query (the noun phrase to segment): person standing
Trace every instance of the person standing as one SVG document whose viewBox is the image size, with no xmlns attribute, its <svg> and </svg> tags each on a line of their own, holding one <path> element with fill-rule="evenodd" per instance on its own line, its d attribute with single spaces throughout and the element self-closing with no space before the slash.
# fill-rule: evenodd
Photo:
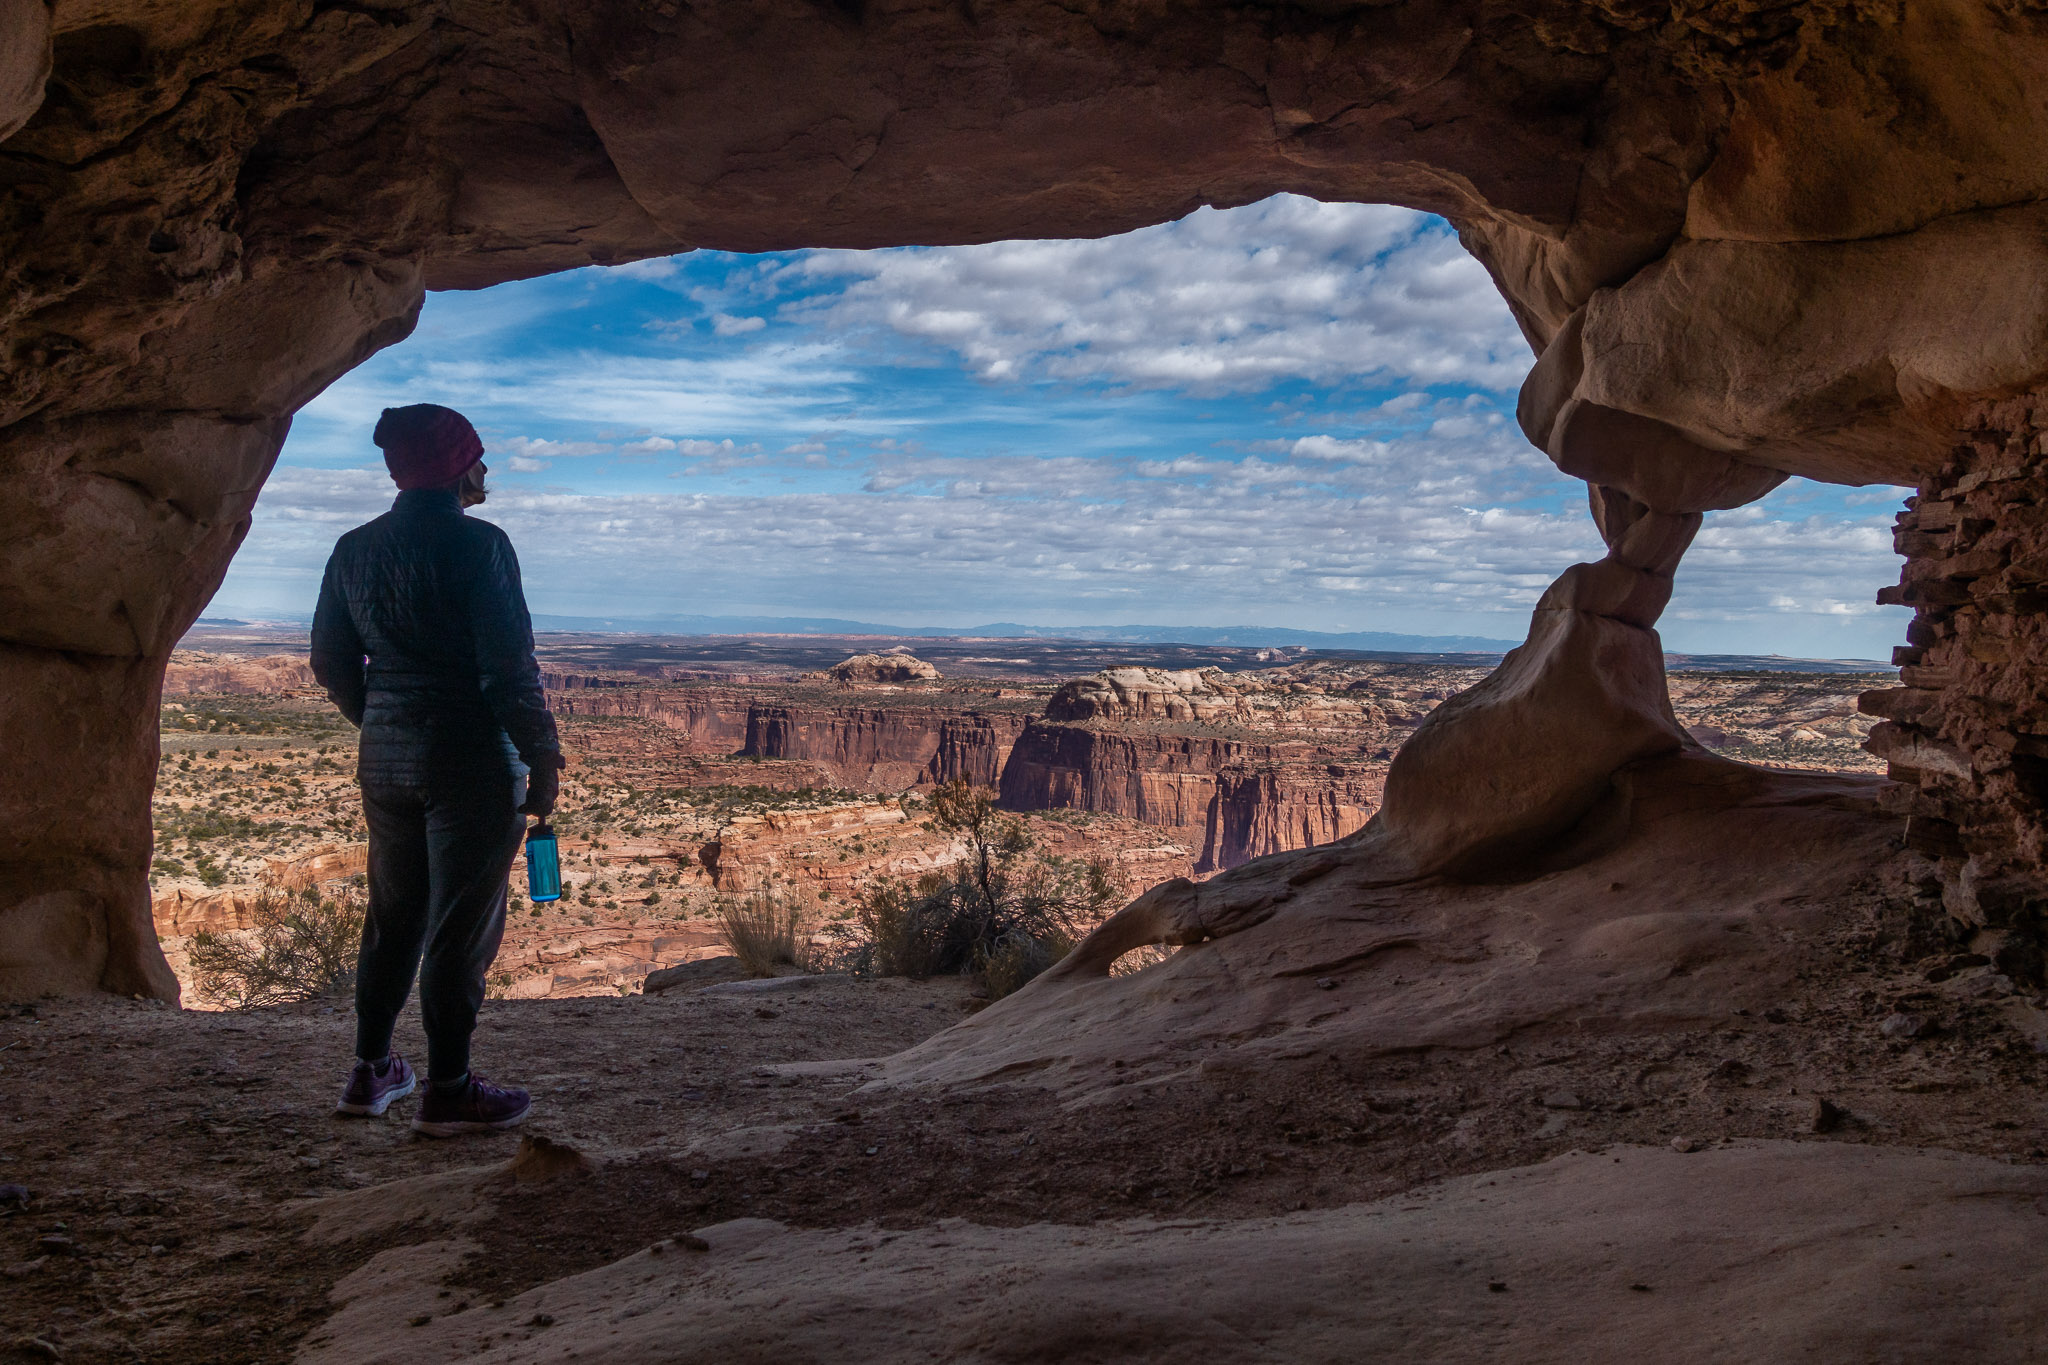
<svg viewBox="0 0 2048 1365">
<path fill-rule="evenodd" d="M 509 869 L 522 841 L 526 813 L 546 817 L 556 804 L 562 761 L 556 725 L 545 703 L 516 556 L 503 530 L 463 513 L 486 500 L 484 448 L 469 420 L 446 406 L 419 404 L 385 410 L 372 434 L 400 491 L 391 511 L 341 536 L 326 567 L 311 633 L 311 670 L 336 706 L 360 731 L 358 774 L 369 837 L 369 901 L 356 980 L 356 1061 L 336 1110 L 343 1115 L 378 1115 L 415 1088 L 415 1072 L 391 1047 L 394 1025 L 418 975 L 427 1048 L 427 1088 L 411 1127 L 433 1137 L 516 1126 L 531 1112 L 526 1090 L 492 1085 L 470 1070 L 470 1041 L 504 928 Z"/>
</svg>

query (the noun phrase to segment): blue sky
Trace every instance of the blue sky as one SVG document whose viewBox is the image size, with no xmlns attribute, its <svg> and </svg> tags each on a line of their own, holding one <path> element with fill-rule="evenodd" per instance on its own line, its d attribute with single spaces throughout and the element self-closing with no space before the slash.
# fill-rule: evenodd
<svg viewBox="0 0 2048 1365">
<path fill-rule="evenodd" d="M 344 377 L 302 410 L 211 615 L 307 613 L 333 538 L 388 506 L 392 491 L 368 435 L 382 406 L 433 400 L 467 412 L 485 438 L 493 495 L 480 512 L 513 534 L 536 612 L 634 617 L 667 614 L 835 616 L 906 625 L 1242 624 L 1519 638 L 1539 592 L 1569 563 L 1600 554 L 1580 483 L 1558 474 L 1513 424 L 1514 393 L 1533 359 L 1487 277 L 1439 219 L 1390 206 L 1330 205 L 1287 196 L 1106 239 L 744 256 L 707 252 L 430 297 L 415 335 Z M 1759 505 L 1714 515 L 1686 559 L 1663 635 L 1674 650 L 1882 658 L 1903 635 L 1903 612 L 1869 604 L 1897 572 L 1888 527 L 1902 490 L 1841 488 L 1793 480 Z"/>
</svg>

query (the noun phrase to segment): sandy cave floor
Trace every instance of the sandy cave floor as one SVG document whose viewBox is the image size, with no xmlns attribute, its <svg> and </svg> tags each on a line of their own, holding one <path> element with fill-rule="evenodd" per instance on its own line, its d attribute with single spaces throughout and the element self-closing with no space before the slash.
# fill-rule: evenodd
<svg viewBox="0 0 2048 1365">
<path fill-rule="evenodd" d="M 336 1284 L 391 1248 L 461 1237 L 460 1254 L 436 1259 L 427 1322 L 495 1305 L 698 1228 L 754 1218 L 814 1229 L 927 1229 L 954 1218 L 979 1227 L 1119 1226 L 1133 1219 L 1257 1219 L 1350 1206 L 1462 1177 L 1632 1144 L 1668 1151 L 1674 1137 L 1710 1151 L 1757 1138 L 1940 1149 L 2048 1169 L 2048 1014 L 1976 966 L 1948 976 L 1937 962 L 1901 966 L 1881 944 L 1875 904 L 1843 904 L 1837 931 L 1799 946 L 1799 986 L 1769 1010 L 1694 1029 L 1583 1038 L 1553 1028 L 1478 1051 L 1417 1053 L 1341 1067 L 1330 1061 L 1220 1080 L 1104 1087 L 1065 1105 L 1029 1085 L 951 1093 L 857 1090 L 860 1073 L 778 1074 L 775 1064 L 886 1055 L 944 1028 L 970 1007 L 967 983 L 827 980 L 774 992 L 489 1003 L 477 1041 L 480 1070 L 536 1089 L 537 1113 L 524 1131 L 585 1153 L 595 1169 L 526 1185 L 492 1175 L 516 1152 L 521 1133 L 436 1143 L 409 1135 L 410 1099 L 383 1120 L 338 1120 L 328 1112 L 352 1038 L 345 1005 L 211 1015 L 128 1001 L 52 1000 L 0 1014 L 0 1183 L 26 1186 L 32 1197 L 0 1215 L 0 1339 L 25 1359 L 126 1363 L 284 1361 L 312 1339 L 324 1361 L 352 1358 L 327 1328 Z M 1934 1023 L 1921 1038 L 1886 1037 L 1882 1021 L 1902 1010 Z M 1814 1133 L 1816 1099 L 1843 1113 L 1831 1132 Z M 421 1050 L 409 1020 L 400 1047 Z"/>
</svg>

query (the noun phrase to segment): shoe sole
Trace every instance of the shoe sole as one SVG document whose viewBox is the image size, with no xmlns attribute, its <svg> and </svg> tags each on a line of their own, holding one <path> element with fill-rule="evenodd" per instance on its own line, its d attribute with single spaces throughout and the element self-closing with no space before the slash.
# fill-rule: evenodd
<svg viewBox="0 0 2048 1365">
<path fill-rule="evenodd" d="M 345 1116 L 379 1117 L 384 1114 L 392 1102 L 412 1094 L 418 1084 L 416 1073 L 403 1088 L 390 1092 L 371 1104 L 352 1104 L 345 1101 L 337 1103 L 335 1114 Z"/>
<path fill-rule="evenodd" d="M 430 1121 L 416 1116 L 411 1123 L 412 1131 L 423 1136 L 438 1138 L 452 1137 L 467 1133 L 508 1130 L 524 1122 L 530 1114 L 532 1106 L 530 1100 L 527 1107 L 507 1118 L 494 1121 Z"/>
</svg>

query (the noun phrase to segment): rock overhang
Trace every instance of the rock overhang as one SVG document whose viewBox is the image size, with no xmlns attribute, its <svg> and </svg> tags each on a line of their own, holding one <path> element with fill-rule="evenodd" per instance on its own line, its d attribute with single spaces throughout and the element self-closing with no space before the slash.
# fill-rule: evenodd
<svg viewBox="0 0 2048 1365">
<path fill-rule="evenodd" d="M 1576 641 L 1650 630 L 1697 512 L 1757 497 L 1786 472 L 1845 482 L 1912 481 L 1936 464 L 1966 403 L 2038 384 L 2048 372 L 2048 252 L 2040 244 L 2048 19 L 1983 0 L 1932 0 L 1886 11 L 1814 2 L 1754 10 L 1547 2 L 1350 5 L 823 3 L 518 5 L 482 0 L 345 7 L 128 3 L 48 7 L 13 4 L 0 70 L 0 165 L 10 189 L 0 452 L 31 476 L 0 491 L 15 534 L 0 561 L 10 719 L 25 734 L 117 735 L 144 771 L 150 742 L 133 709 L 226 568 L 292 412 L 336 376 L 409 331 L 424 292 L 713 246 L 741 250 L 1105 234 L 1278 192 L 1399 203 L 1445 215 L 1500 285 L 1538 356 L 1523 414 L 1527 434 L 1567 471 L 1590 479 L 1609 558 L 1553 588 L 1542 648 L 1524 651 L 1495 691 L 1535 697 L 1585 660 Z M 136 918 L 147 789 L 123 777 L 118 793 L 58 783 L 54 848 L 23 886 L 28 899 L 77 889 L 73 866 L 110 869 L 93 900 L 106 926 Z M 1623 700 L 1644 744 L 1584 760 L 1532 804 L 1555 826 L 1601 787 L 1591 769 L 1658 749 L 1671 735 L 1653 701 Z M 54 655 L 92 678 L 61 694 L 23 691 Z"/>
</svg>

